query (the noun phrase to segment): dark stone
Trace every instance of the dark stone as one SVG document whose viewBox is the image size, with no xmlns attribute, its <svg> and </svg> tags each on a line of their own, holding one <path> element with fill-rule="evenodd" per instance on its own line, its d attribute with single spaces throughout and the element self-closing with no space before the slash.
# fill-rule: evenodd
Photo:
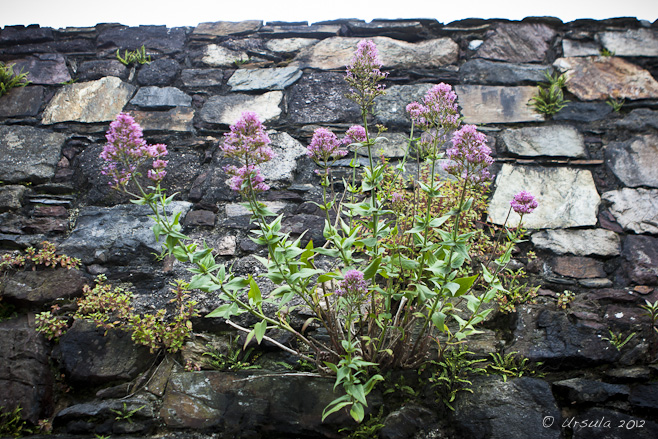
<svg viewBox="0 0 658 439">
<path fill-rule="evenodd" d="M 124 81 L 128 79 L 129 73 L 129 68 L 117 60 L 95 60 L 91 61 L 86 61 L 81 64 L 78 70 L 78 76 L 80 80 L 85 81 L 96 80 L 108 76 L 115 76 L 120 78 Z"/>
<path fill-rule="evenodd" d="M 67 218 L 69 214 L 67 209 L 63 206 L 59 205 L 37 205 L 34 209 L 34 216 L 39 217 Z"/>
<path fill-rule="evenodd" d="M 583 278 L 598 278 L 607 277 L 603 267 L 603 263 L 594 259 L 584 257 L 572 256 L 562 256 L 556 258 L 553 270 L 558 274 L 569 277 L 582 279 Z"/>
<path fill-rule="evenodd" d="M 476 57 L 488 59 L 519 63 L 526 62 L 543 62 L 547 52 L 548 52 L 550 43 L 556 34 L 554 30 L 543 24 L 500 23 L 493 34 L 488 38 L 484 42 L 477 51 Z"/>
<path fill-rule="evenodd" d="M 40 86 L 27 86 L 14 88 L 7 94 L 0 98 L 0 117 L 36 116 L 38 113 L 43 103 L 44 93 L 44 88 Z"/>
<path fill-rule="evenodd" d="M 455 410 L 452 414 L 452 423 L 462 437 L 477 439 L 499 439 L 550 438 L 557 439 L 561 437 L 560 423 L 560 413 L 547 382 L 532 378 L 521 378 L 504 381 L 498 376 L 486 376 L 473 379 L 471 388 L 473 393 L 462 392 L 454 403 Z M 541 426 L 545 416 L 552 416 L 556 421 L 546 429 Z"/>
<path fill-rule="evenodd" d="M 530 362 L 544 362 L 547 366 L 556 368 L 581 367 L 588 365 L 611 363 L 619 357 L 619 353 L 607 342 L 601 339 L 596 327 L 592 328 L 584 321 L 577 320 L 573 323 L 567 314 L 560 311 L 554 311 L 531 306 L 523 306 L 518 308 L 516 326 L 513 331 L 514 338 L 512 343 L 509 347 L 509 351 L 517 351 L 521 355 L 528 358 Z"/>
<path fill-rule="evenodd" d="M 146 347 L 137 345 L 132 341 L 130 333 L 117 330 L 109 330 L 105 336 L 105 329 L 98 328 L 91 322 L 78 319 L 73 324 L 71 328 L 61 337 L 59 345 L 61 360 L 61 364 L 69 379 L 72 383 L 82 385 L 95 385 L 120 380 L 131 380 L 150 366 L 153 358 Z"/>
<path fill-rule="evenodd" d="M 631 281 L 637 284 L 644 285 L 658 285 L 658 238 L 640 235 L 628 235 L 625 239 L 623 244 L 622 255 L 625 259 L 624 268 Z"/>
<path fill-rule="evenodd" d="M 529 64 L 518 64 L 490 61 L 482 59 L 472 59 L 463 64 L 459 70 L 459 81 L 463 84 L 496 85 L 533 85 L 546 80 L 544 72 L 547 70 L 552 71 L 552 66 Z"/>
<path fill-rule="evenodd" d="M 8 45 L 34 43 L 48 41 L 54 40 L 52 28 L 42 28 L 37 25 L 31 25 L 29 26 L 5 26 L 0 33 L 0 45 Z"/>
<path fill-rule="evenodd" d="M 48 130 L 24 126 L 0 126 L 0 169 L 0 181 L 7 182 L 16 182 L 27 181 L 35 183 L 40 183 L 54 176 L 56 166 L 61 157 L 61 150 L 67 135 Z"/>
<path fill-rule="evenodd" d="M 324 245 L 326 240 L 323 234 L 325 218 L 320 216 L 304 214 L 296 214 L 298 215 L 284 217 L 281 230 L 284 233 L 289 233 L 295 238 L 305 233 L 301 241 L 302 247 L 307 245 L 310 239 L 312 239 L 315 247 Z"/>
<path fill-rule="evenodd" d="M 612 399 L 623 399 L 627 398 L 629 394 L 629 390 L 628 386 L 616 384 L 612 384 L 581 378 L 570 379 L 554 382 L 553 385 L 557 392 L 562 392 L 567 399 L 572 402 L 583 403 L 598 403 L 605 402 Z"/>
<path fill-rule="evenodd" d="M 147 86 L 164 86 L 172 84 L 180 70 L 180 66 L 177 61 L 167 58 L 162 58 L 151 62 L 151 63 L 142 65 L 139 69 L 137 76 L 137 81 L 140 85 Z"/>
<path fill-rule="evenodd" d="M 569 428 L 573 431 L 572 439 L 653 439 L 658 437 L 658 423 L 648 419 L 643 419 L 636 416 L 622 413 L 607 409 L 595 407 L 577 415 L 566 419 L 562 422 L 565 428 Z"/>
<path fill-rule="evenodd" d="M 409 20 L 411 21 L 375 22 L 366 23 L 359 21 L 350 21 L 346 24 L 350 36 L 358 37 L 363 36 L 367 37 L 372 36 L 382 36 L 404 41 L 413 42 L 420 41 L 426 32 L 421 22 Z"/>
<path fill-rule="evenodd" d="M 42 43 L 22 44 L 0 48 L 0 53 L 8 55 L 31 55 L 37 53 L 53 53 L 77 55 L 95 55 L 96 53 L 94 40 L 88 39 L 76 39 L 74 40 L 61 40 Z"/>
<path fill-rule="evenodd" d="M 653 129 L 658 130 L 658 111 L 653 110 L 646 108 L 642 108 L 633 110 L 623 118 L 614 122 L 614 126 L 618 128 L 641 132 L 652 128 Z"/>
<path fill-rule="evenodd" d="M 28 324 L 27 318 L 22 317 L 0 322 L 0 389 L 0 407 L 11 410 L 19 405 L 22 409 L 21 414 L 23 418 L 36 424 L 38 420 L 49 416 L 52 411 L 52 379 L 49 363 L 49 349 L 45 339 Z"/>
<path fill-rule="evenodd" d="M 271 38 L 314 38 L 321 39 L 339 35 L 341 27 L 340 25 L 320 25 L 314 24 L 309 26 L 306 22 L 302 23 L 293 23 L 274 25 L 267 24 L 259 29 L 259 33 L 263 34 L 263 36 Z"/>
<path fill-rule="evenodd" d="M 344 97 L 349 90 L 342 74 L 329 72 L 313 72 L 305 75 L 295 84 L 291 88 L 288 106 L 290 118 L 293 123 L 303 124 L 337 122 L 355 122 L 359 120 L 360 110 L 354 102 Z"/>
<path fill-rule="evenodd" d="M 224 71 L 220 69 L 184 69 L 181 73 L 181 79 L 183 86 L 190 87 L 208 87 L 221 86 L 224 81 Z"/>
<path fill-rule="evenodd" d="M 145 48 L 147 53 L 154 50 L 167 54 L 178 52 L 183 49 L 185 41 L 185 28 L 168 28 L 165 26 L 145 26 L 133 27 L 118 26 L 114 27 L 110 27 L 100 30 L 97 39 L 97 43 L 100 48 L 119 48 L 122 56 L 124 50 L 134 50 L 141 49 L 142 44 Z"/>
<path fill-rule="evenodd" d="M 579 102 L 570 102 L 561 110 L 553 116 L 553 120 L 567 120 L 585 122 L 591 122 L 603 119 L 613 111 L 610 105 L 603 103 Z"/>
<path fill-rule="evenodd" d="M 71 80 L 64 56 L 61 54 L 38 54 L 32 57 L 15 61 L 14 72 L 18 73 L 22 69 L 24 73 L 30 72 L 26 78 L 34 84 L 56 85 Z"/>
<path fill-rule="evenodd" d="M 188 213 L 186 217 L 185 224 L 188 226 L 206 226 L 213 227 L 215 222 L 215 215 L 213 212 L 205 210 L 195 210 Z"/>
<path fill-rule="evenodd" d="M 51 302 L 59 298 L 67 299 L 82 295 L 83 286 L 91 281 L 81 271 L 74 269 L 56 268 L 58 269 L 47 269 L 36 271 L 29 270 L 16 272 L 3 279 L 0 283 L 0 295 L 4 296 L 8 301 L 24 304 L 41 305 Z"/>
<path fill-rule="evenodd" d="M 424 407 L 415 405 L 407 405 L 389 414 L 384 421 L 384 426 L 379 432 L 379 439 L 409 439 L 415 436 L 419 431 L 423 431 L 426 427 L 436 422 L 438 418 L 436 413 Z"/>
<path fill-rule="evenodd" d="M 28 234 L 38 234 L 61 233 L 69 232 L 69 223 L 68 219 L 46 218 L 31 218 L 33 219 L 28 219 L 22 222 L 22 230 Z"/>
<path fill-rule="evenodd" d="M 629 401 L 631 405 L 639 409 L 652 411 L 654 414 L 658 409 L 658 383 L 651 383 L 649 384 L 636 386 L 631 391 Z"/>
</svg>

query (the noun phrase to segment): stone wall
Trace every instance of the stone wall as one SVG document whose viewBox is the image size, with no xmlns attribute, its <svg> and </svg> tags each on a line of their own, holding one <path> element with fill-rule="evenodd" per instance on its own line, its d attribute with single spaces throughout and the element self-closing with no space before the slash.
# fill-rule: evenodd
<svg viewBox="0 0 658 439">
<path fill-rule="evenodd" d="M 513 193 L 523 188 L 539 196 L 540 208 L 526 219 L 537 261 L 516 260 L 541 286 L 539 304 L 523 306 L 510 316 L 499 315 L 472 347 L 481 356 L 502 349 L 545 363 L 549 374 L 543 379 L 524 378 L 507 382 L 491 377 L 474 382 L 475 393 L 458 399 L 455 412 L 446 414 L 435 406 L 410 406 L 389 415 L 381 437 L 411 437 L 418 431 L 433 428 L 446 436 L 499 437 L 658 437 L 655 368 L 656 338 L 639 305 L 658 300 L 658 47 L 658 25 L 627 18 L 565 23 L 553 18 L 529 18 L 520 22 L 470 19 L 444 25 L 432 19 L 364 22 L 350 19 L 319 23 L 214 22 L 188 28 L 102 24 L 89 28 L 6 27 L 0 31 L 0 60 L 29 72 L 30 85 L 0 97 L 0 247 L 5 253 L 47 240 L 57 243 L 60 251 L 82 259 L 83 268 L 74 274 L 18 273 L 2 280 L 3 301 L 17 305 L 20 316 L 0 323 L 0 383 L 6 391 L 0 398 L 0 407 L 20 404 L 31 421 L 55 416 L 55 427 L 68 433 L 141 434 L 163 428 L 208 429 L 242 437 L 335 436 L 335 430 L 305 416 L 322 408 L 317 399 L 299 400 L 299 392 L 315 392 L 330 399 L 330 384 L 294 377 L 284 385 L 276 381 L 265 384 L 210 372 L 185 373 L 177 364 L 162 363 L 137 395 L 132 390 L 155 359 L 118 333 L 104 338 L 78 321 L 56 348 L 34 333 L 33 313 L 47 309 L 59 297 L 75 297 L 92 277 L 103 272 L 112 282 L 127 284 L 136 292 L 138 309 L 166 307 L 170 281 L 186 272 L 178 263 L 154 261 L 152 253 L 159 250 L 145 213 L 111 190 L 100 172 L 104 133 L 118 112 L 129 111 L 142 126 L 149 143 L 167 143 L 170 151 L 165 188 L 179 193 L 174 209 L 183 212 L 186 233 L 215 247 L 220 258 L 245 275 L 260 270 L 250 255 L 261 250 L 247 237 L 251 224 L 236 195 L 226 186 L 225 159 L 218 148 L 222 135 L 244 110 L 256 111 L 265 121 L 279 158 L 263 172 L 273 188 L 265 197 L 270 208 L 287 214 L 283 230 L 306 234 L 321 245 L 323 217 L 311 202 L 318 199 L 319 185 L 305 150 L 314 129 L 322 125 L 340 133 L 359 120 L 359 110 L 345 96 L 344 70 L 360 38 L 374 39 L 388 72 L 387 93 L 375 104 L 375 122 L 388 126 L 386 156 L 393 161 L 401 159 L 409 126 L 405 105 L 422 97 L 432 83 L 447 82 L 455 87 L 465 123 L 478 124 L 495 152 L 495 189 L 490 199 L 489 222 L 503 223 Z M 527 106 L 546 70 L 567 72 L 567 107 L 548 120 Z M 144 45 L 153 62 L 126 68 L 115 55 Z M 577 420 L 606 418 L 615 422 L 611 430 L 562 426 L 573 416 Z M 148 405 L 133 423 L 111 421 L 124 401 L 132 408 Z M 620 352 L 604 339 L 609 331 L 636 335 Z M 194 324 L 202 339 L 224 328 L 201 318 Z M 556 296 L 567 289 L 577 294 L 567 313 L 556 307 Z M 196 294 L 203 314 L 219 305 L 212 295 Z M 641 430 L 618 429 L 619 422 L 633 419 L 644 424 Z M 618 114 L 606 102 L 610 97 L 626 100 Z M 541 428 L 545 415 L 557 418 L 552 428 Z M 339 161 L 335 174 L 351 169 Z M 615 56 L 599 56 L 604 49 Z"/>
</svg>

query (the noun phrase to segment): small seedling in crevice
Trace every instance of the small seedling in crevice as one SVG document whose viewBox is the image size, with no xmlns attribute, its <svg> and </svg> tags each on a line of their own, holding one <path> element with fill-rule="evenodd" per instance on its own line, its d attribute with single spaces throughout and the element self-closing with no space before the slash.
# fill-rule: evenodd
<svg viewBox="0 0 658 439">
<path fill-rule="evenodd" d="M 536 112 L 544 115 L 550 117 L 557 113 L 566 106 L 569 101 L 564 98 L 563 89 L 566 84 L 566 78 L 565 74 L 559 74 L 556 72 L 554 76 L 548 69 L 545 73 L 548 83 L 539 83 L 535 96 L 527 103 Z"/>
<path fill-rule="evenodd" d="M 148 64 L 152 61 L 150 55 L 146 55 L 145 47 L 143 44 L 141 48 L 134 51 L 124 50 L 124 56 L 122 59 L 118 48 L 116 55 L 118 60 L 123 64 L 127 66 L 134 63 L 144 64 Z"/>
<path fill-rule="evenodd" d="M 615 333 L 611 330 L 609 330 L 610 337 L 602 337 L 602 339 L 607 341 L 617 349 L 617 351 L 621 351 L 621 348 L 627 344 L 636 334 L 635 332 L 632 333 L 624 339 L 622 333 Z"/>
<path fill-rule="evenodd" d="M 116 421 L 126 420 L 130 423 L 132 423 L 132 416 L 139 411 L 147 405 L 143 405 L 133 410 L 129 410 L 126 403 L 124 401 L 122 409 L 118 410 L 111 409 L 111 411 L 117 415 L 115 418 Z"/>
<path fill-rule="evenodd" d="M 614 99 L 611 95 L 606 102 L 606 103 L 612 107 L 613 111 L 619 113 L 625 102 L 625 99 L 615 98 Z"/>
</svg>

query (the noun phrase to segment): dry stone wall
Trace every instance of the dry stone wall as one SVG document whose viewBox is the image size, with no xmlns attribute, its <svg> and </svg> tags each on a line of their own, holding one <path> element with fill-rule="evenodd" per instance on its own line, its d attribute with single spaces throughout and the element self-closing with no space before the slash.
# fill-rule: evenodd
<svg viewBox="0 0 658 439">
<path fill-rule="evenodd" d="M 11 252 L 47 240 L 57 243 L 60 251 L 82 259 L 83 269 L 71 276 L 31 276 L 2 279 L 0 293 L 23 312 L 0 325 L 0 366 L 0 406 L 21 405 L 29 421 L 54 417 L 56 427 L 71 434 L 145 434 L 163 428 L 209 429 L 240 437 L 336 437 L 335 428 L 312 421 L 324 404 L 298 399 L 299 392 L 313 392 L 330 401 L 331 384 L 295 378 L 285 385 L 271 378 L 259 383 L 202 371 L 193 376 L 167 361 L 157 369 L 137 400 L 127 384 L 110 385 L 137 378 L 153 359 L 119 335 L 103 339 L 91 328 L 76 323 L 55 350 L 34 332 L 33 313 L 43 310 L 57 297 L 81 295 L 81 285 L 102 272 L 113 282 L 131 284 L 140 310 L 166 307 L 170 280 L 186 273 L 178 263 L 155 261 L 151 253 L 158 251 L 145 213 L 111 190 L 100 172 L 104 133 L 118 112 L 130 112 L 143 128 L 148 142 L 169 145 L 169 168 L 163 186 L 179 194 L 172 210 L 183 214 L 186 233 L 215 247 L 218 257 L 245 275 L 262 270 L 251 255 L 262 250 L 249 239 L 249 215 L 226 184 L 224 166 L 230 163 L 217 148 L 224 133 L 243 111 L 256 111 L 269 127 L 277 160 L 262 171 L 272 188 L 264 197 L 271 211 L 287 213 L 282 229 L 322 245 L 323 214 L 312 204 L 322 193 L 305 150 L 314 129 L 322 125 L 340 133 L 359 120 L 359 109 L 345 97 L 347 86 L 342 77 L 358 41 L 366 37 L 376 42 L 388 76 L 387 93 L 376 100 L 374 120 L 389 127 L 384 155 L 395 162 L 403 156 L 409 125 L 405 104 L 420 99 L 432 84 L 444 82 L 454 85 L 465 123 L 479 124 L 495 154 L 495 186 L 489 201 L 488 220 L 496 225 L 504 222 L 513 193 L 523 188 L 537 195 L 540 207 L 525 220 L 538 261 L 513 261 L 541 285 L 539 304 L 519 307 L 517 312 L 489 326 L 473 347 L 481 356 L 502 349 L 545 363 L 558 376 L 502 381 L 494 377 L 477 379 L 475 393 L 460 400 L 453 415 L 415 405 L 390 414 L 380 437 L 409 437 L 431 426 L 455 437 L 588 437 L 595 430 L 565 424 L 569 416 L 643 421 L 646 437 L 658 437 L 656 367 L 646 360 L 656 356 L 656 339 L 639 305 L 658 298 L 658 25 L 627 18 L 565 23 L 553 18 L 529 18 L 519 22 L 471 19 L 445 24 L 432 19 L 377 21 L 340 20 L 318 23 L 211 22 L 192 27 L 98 25 L 94 27 L 57 29 L 8 25 L 0 31 L 0 60 L 28 72 L 31 84 L 0 97 L 0 252 Z M 546 71 L 566 73 L 567 106 L 550 120 L 527 106 Z M 144 47 L 152 63 L 125 67 L 115 55 Z M 111 421 L 125 396 L 130 409 L 146 404 L 134 423 Z M 56 384 L 48 365 L 48 356 L 77 392 L 57 400 L 62 384 Z M 609 331 L 637 334 L 621 352 L 604 340 Z M 568 289 L 577 295 L 567 314 L 556 307 L 556 296 Z M 202 314 L 219 305 L 212 295 L 197 294 Z M 199 318 L 194 331 L 213 333 L 220 325 Z M 351 173 L 347 161 L 337 161 L 335 175 Z M 626 100 L 618 113 L 605 101 L 610 98 Z M 557 418 L 552 428 L 541 428 L 544 415 Z M 644 437 L 623 428 L 616 437 Z M 98 392 L 95 400 L 80 389 L 91 386 Z M 107 349 L 127 359 L 119 365 Z M 295 401 L 296 410 L 288 410 L 286 399 Z"/>
</svg>

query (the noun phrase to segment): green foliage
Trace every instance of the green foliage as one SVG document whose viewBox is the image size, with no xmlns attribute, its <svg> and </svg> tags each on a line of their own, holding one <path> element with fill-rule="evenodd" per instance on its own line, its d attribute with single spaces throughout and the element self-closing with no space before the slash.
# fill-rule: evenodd
<svg viewBox="0 0 658 439">
<path fill-rule="evenodd" d="M 209 357 L 206 359 L 207 365 L 216 370 L 225 371 L 233 371 L 254 369 L 258 369 L 261 367 L 253 363 L 258 357 L 258 355 L 251 356 L 254 352 L 254 348 L 252 347 L 243 350 L 240 345 L 238 337 L 232 340 L 228 348 L 228 352 L 225 354 L 218 351 L 212 351 L 203 353 L 203 357 Z"/>
<path fill-rule="evenodd" d="M 518 352 L 511 352 L 505 355 L 498 353 L 491 353 L 492 361 L 488 366 L 492 373 L 498 374 L 502 376 L 504 381 L 506 382 L 508 377 L 513 377 L 517 378 L 526 375 L 534 375 L 541 374 L 536 370 L 544 363 L 538 362 L 531 366 L 528 359 L 521 356 L 517 356 Z"/>
<path fill-rule="evenodd" d="M 10 411 L 5 411 L 5 406 L 0 406 L 0 437 L 10 436 L 15 438 L 21 437 L 25 434 L 32 434 L 33 430 L 29 428 L 27 421 L 23 420 L 21 416 L 22 407 L 18 406 Z"/>
<path fill-rule="evenodd" d="M 25 255 L 19 254 L 3 254 L 0 260 L 0 273 L 13 269 L 13 270 L 25 268 L 28 263 L 32 263 L 34 268 L 43 267 L 57 268 L 59 266 L 69 269 L 77 268 L 80 263 L 79 259 L 64 255 L 56 255 L 56 245 L 47 241 L 41 243 L 42 248 L 38 251 L 32 247 L 26 248 Z"/>
<path fill-rule="evenodd" d="M 566 310 L 570 303 L 574 301 L 575 299 L 575 294 L 572 292 L 568 290 L 564 290 L 562 293 L 558 293 L 557 296 L 558 297 L 557 304 L 558 307 L 564 310 Z"/>
<path fill-rule="evenodd" d="M 602 337 L 602 339 L 607 341 L 619 351 L 621 351 L 622 347 L 626 345 L 636 334 L 635 332 L 631 333 L 625 339 L 622 333 L 615 333 L 611 330 L 608 330 L 609 334 L 609 337 Z"/>
<path fill-rule="evenodd" d="M 141 48 L 134 51 L 125 50 L 122 58 L 119 51 L 117 49 L 116 55 L 117 59 L 123 64 L 127 66 L 134 63 L 142 64 L 148 64 L 152 61 L 150 55 L 146 55 L 145 47 L 143 44 Z"/>
<path fill-rule="evenodd" d="M 474 375 L 483 375 L 487 370 L 481 366 L 485 359 L 472 359 L 473 353 L 469 351 L 461 344 L 453 348 L 445 350 L 442 358 L 438 361 L 431 361 L 430 370 L 432 374 L 429 380 L 434 390 L 438 400 L 443 402 L 449 409 L 454 411 L 453 403 L 456 397 L 459 392 L 465 392 L 474 393 L 470 387 L 473 383 L 468 379 Z"/>
<path fill-rule="evenodd" d="M 602 48 L 599 52 L 600 56 L 605 57 L 611 57 L 616 55 L 615 51 L 611 51 L 606 48 Z"/>
<path fill-rule="evenodd" d="M 143 405 L 137 408 L 130 410 L 125 402 L 123 404 L 123 408 L 119 410 L 111 409 L 112 412 L 116 414 L 115 420 L 119 421 L 126 420 L 132 424 L 132 417 L 147 405 Z"/>
<path fill-rule="evenodd" d="M 652 326 L 656 326 L 658 322 L 658 300 L 656 300 L 653 304 L 649 301 L 645 299 L 645 305 L 640 305 L 640 307 L 646 311 L 646 315 L 650 317 Z"/>
<path fill-rule="evenodd" d="M 368 420 L 354 427 L 348 428 L 344 428 L 339 430 L 340 433 L 349 433 L 346 437 L 346 439 L 378 439 L 379 437 L 378 433 L 385 425 L 383 424 L 384 416 L 384 406 L 381 406 L 377 414 L 371 414 Z"/>
<path fill-rule="evenodd" d="M 549 82 L 538 84 L 535 96 L 531 98 L 528 104 L 536 112 L 544 115 L 550 117 L 557 113 L 566 106 L 569 101 L 564 99 L 563 89 L 567 80 L 565 74 L 559 75 L 556 72 L 554 76 L 547 70 L 544 74 Z"/>
<path fill-rule="evenodd" d="M 15 64 L 11 64 L 7 65 L 3 62 L 0 62 L 0 97 L 9 92 L 12 88 L 19 87 L 23 87 L 31 83 L 27 79 L 29 72 L 23 73 L 23 68 L 17 75 L 14 71 L 13 68 Z"/>
<path fill-rule="evenodd" d="M 49 310 L 36 315 L 36 331 L 41 333 L 49 340 L 53 340 L 58 341 L 61 336 L 65 333 L 68 328 L 68 318 L 53 315 Z M 55 305 L 53 311 L 56 312 L 59 308 Z"/>
<path fill-rule="evenodd" d="M 625 99 L 621 98 L 615 98 L 611 96 L 610 96 L 606 103 L 612 107 L 613 111 L 619 113 L 625 102 Z"/>
<path fill-rule="evenodd" d="M 521 283 L 526 276 L 525 270 L 522 267 L 517 270 L 505 269 L 501 276 L 501 280 L 506 289 L 498 293 L 496 297 L 496 301 L 501 312 L 506 313 L 515 312 L 517 305 L 536 303 L 535 302 L 539 286 L 530 287 L 527 282 Z"/>
</svg>

